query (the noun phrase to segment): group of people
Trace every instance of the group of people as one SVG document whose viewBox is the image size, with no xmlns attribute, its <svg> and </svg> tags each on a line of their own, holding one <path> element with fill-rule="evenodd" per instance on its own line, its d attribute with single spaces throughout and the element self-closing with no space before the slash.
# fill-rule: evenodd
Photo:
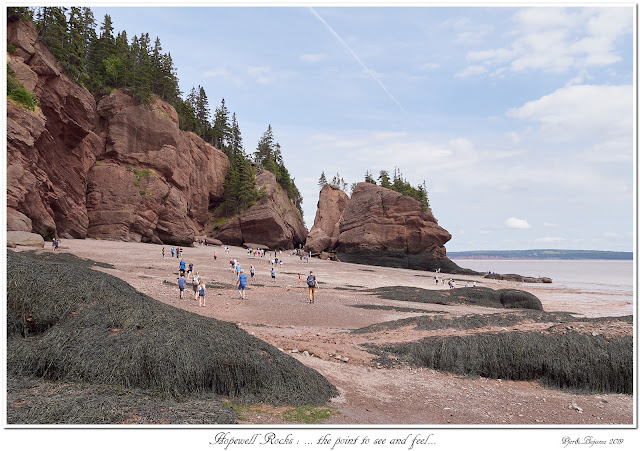
<svg viewBox="0 0 640 451">
<path fill-rule="evenodd" d="M 183 249 L 180 247 L 172 247 L 170 250 L 172 259 L 175 255 L 176 258 L 182 258 L 183 256 Z M 162 251 L 162 257 L 164 260 L 165 256 L 165 249 L 163 246 Z"/>
<path fill-rule="evenodd" d="M 450 289 L 455 289 L 455 280 L 451 279 L 447 282 Z M 436 285 L 441 281 L 444 286 L 445 282 L 444 278 L 440 279 L 439 280 L 437 274 L 434 277 Z M 469 288 L 469 282 L 465 282 L 465 288 Z M 473 281 L 472 286 L 476 288 L 476 281 Z M 436 271 L 436 273 L 440 272 Z"/>
<path fill-rule="evenodd" d="M 190 281 L 192 285 L 195 300 L 198 300 L 200 307 L 206 307 L 206 286 L 204 281 L 199 272 L 194 271 L 194 265 L 192 262 L 188 263 L 182 257 L 182 249 L 171 247 L 171 255 L 180 258 L 178 272 L 179 276 L 177 280 L 179 291 L 179 298 L 183 300 L 188 281 Z M 240 299 L 245 299 L 245 293 L 248 283 L 248 277 L 244 269 L 238 260 L 234 258 L 229 261 L 230 268 L 236 277 L 235 285 L 238 291 Z M 307 281 L 309 292 L 309 303 L 315 303 L 315 291 L 318 285 L 315 275 L 310 271 Z M 271 267 L 271 278 L 274 283 L 276 278 L 275 268 L 278 263 L 282 267 L 283 262 L 281 256 L 269 260 Z M 250 265 L 249 272 L 251 279 L 255 277 L 256 271 L 254 266 Z M 162 251 L 162 257 L 165 258 L 165 249 L 163 246 Z M 217 258 L 217 251 L 214 251 L 214 262 Z M 260 253 L 251 251 L 252 255 L 260 255 Z M 225 246 L 225 254 L 229 248 Z M 301 280 L 301 276 L 299 273 L 299 283 Z"/>
<path fill-rule="evenodd" d="M 194 273 L 194 267 L 193 263 L 189 263 L 187 271 L 186 266 L 186 262 L 182 258 L 179 265 L 179 275 L 178 279 L 179 295 L 180 299 L 183 299 L 188 277 L 191 281 L 195 300 L 199 300 L 199 307 L 206 307 L 206 286 L 198 271 Z"/>
</svg>

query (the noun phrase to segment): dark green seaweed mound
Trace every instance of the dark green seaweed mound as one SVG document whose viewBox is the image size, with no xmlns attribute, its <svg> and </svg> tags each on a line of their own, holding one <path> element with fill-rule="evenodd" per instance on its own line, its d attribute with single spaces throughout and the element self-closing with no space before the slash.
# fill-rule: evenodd
<svg viewBox="0 0 640 451">
<path fill-rule="evenodd" d="M 398 286 L 376 288 L 369 291 L 385 299 L 446 305 L 451 304 L 466 304 L 497 308 L 511 308 L 543 310 L 540 300 L 532 294 L 521 290 L 509 289 L 494 290 L 486 287 L 470 287 L 444 291 L 440 290 L 430 290 L 416 287 Z"/>
<path fill-rule="evenodd" d="M 326 403 L 338 391 L 322 375 L 230 323 L 204 317 L 166 305 L 139 292 L 123 281 L 110 275 L 73 264 L 71 259 L 63 257 L 65 263 L 56 263 L 54 257 L 43 263 L 37 255 L 22 255 L 8 250 L 7 281 L 7 372 L 19 376 L 30 376 L 57 381 L 74 381 L 150 390 L 175 396 L 202 393 L 211 393 L 245 402 L 263 402 L 280 405 L 314 405 Z"/>
<path fill-rule="evenodd" d="M 517 380 L 538 380 L 549 387 L 591 392 L 633 393 L 633 337 L 607 338 L 572 332 L 557 334 L 516 331 L 496 334 L 486 333 L 472 335 L 429 338 L 416 342 L 379 346 L 367 345 L 371 350 L 379 355 L 379 364 L 393 365 L 394 360 L 389 358 L 391 354 L 411 365 L 431 368 L 466 375 Z"/>
<path fill-rule="evenodd" d="M 28 377 L 10 376 L 7 381 L 7 423 L 12 424 L 233 424 L 237 423 L 237 414 L 231 406 L 221 404 L 218 396 L 210 393 L 176 399 L 170 396 L 158 396 L 151 391 L 111 385 L 75 382 L 50 381 Z"/>
</svg>

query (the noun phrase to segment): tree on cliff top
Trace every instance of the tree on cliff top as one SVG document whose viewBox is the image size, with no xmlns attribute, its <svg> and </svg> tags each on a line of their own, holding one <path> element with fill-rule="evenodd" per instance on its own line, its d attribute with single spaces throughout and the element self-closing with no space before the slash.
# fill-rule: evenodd
<svg viewBox="0 0 640 451">
<path fill-rule="evenodd" d="M 267 129 L 263 134 L 257 145 L 256 152 L 254 152 L 254 161 L 263 165 L 263 167 L 273 173 L 281 187 L 286 191 L 288 196 L 293 202 L 302 215 L 302 197 L 295 183 L 295 179 L 291 178 L 289 172 L 285 166 L 283 161 L 280 144 L 275 142 L 271 125 L 269 124 Z"/>
<path fill-rule="evenodd" d="M 406 179 L 404 179 L 398 167 L 394 168 L 393 180 L 390 179 L 388 171 L 384 170 L 380 171 L 378 179 L 380 186 L 390 189 L 420 201 L 423 210 L 430 208 L 425 181 L 416 188 L 412 186 Z M 376 181 L 373 178 L 370 171 L 365 172 L 365 182 L 377 185 Z"/>
</svg>

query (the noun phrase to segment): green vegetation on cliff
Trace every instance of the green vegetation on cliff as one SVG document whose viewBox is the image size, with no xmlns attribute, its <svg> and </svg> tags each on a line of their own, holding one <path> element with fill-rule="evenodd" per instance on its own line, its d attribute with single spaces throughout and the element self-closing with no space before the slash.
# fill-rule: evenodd
<svg viewBox="0 0 640 451">
<path fill-rule="evenodd" d="M 380 170 L 377 183 L 376 182 L 369 170 L 366 172 L 364 181 L 375 185 L 380 184 L 382 187 L 393 190 L 402 194 L 413 198 L 421 202 L 423 210 L 430 208 L 428 197 L 428 193 L 426 187 L 426 182 L 424 182 L 416 188 L 411 185 L 402 175 L 398 168 L 394 168 L 393 180 L 391 179 L 387 170 Z"/>
<path fill-rule="evenodd" d="M 22 105 L 29 110 L 34 111 L 36 106 L 38 106 L 36 95 L 25 88 L 23 84 L 16 79 L 15 75 L 7 64 L 7 97 Z"/>
</svg>

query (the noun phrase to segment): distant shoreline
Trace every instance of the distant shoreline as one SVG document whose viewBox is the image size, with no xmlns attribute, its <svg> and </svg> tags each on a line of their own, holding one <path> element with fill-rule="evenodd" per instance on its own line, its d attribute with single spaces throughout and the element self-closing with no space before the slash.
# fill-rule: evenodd
<svg viewBox="0 0 640 451">
<path fill-rule="evenodd" d="M 584 250 L 565 250 L 546 249 L 542 250 L 518 250 L 496 251 L 475 251 L 447 252 L 447 256 L 451 259 L 470 260 L 615 260 L 619 261 L 624 260 L 633 260 L 633 252 L 602 251 Z"/>
</svg>

